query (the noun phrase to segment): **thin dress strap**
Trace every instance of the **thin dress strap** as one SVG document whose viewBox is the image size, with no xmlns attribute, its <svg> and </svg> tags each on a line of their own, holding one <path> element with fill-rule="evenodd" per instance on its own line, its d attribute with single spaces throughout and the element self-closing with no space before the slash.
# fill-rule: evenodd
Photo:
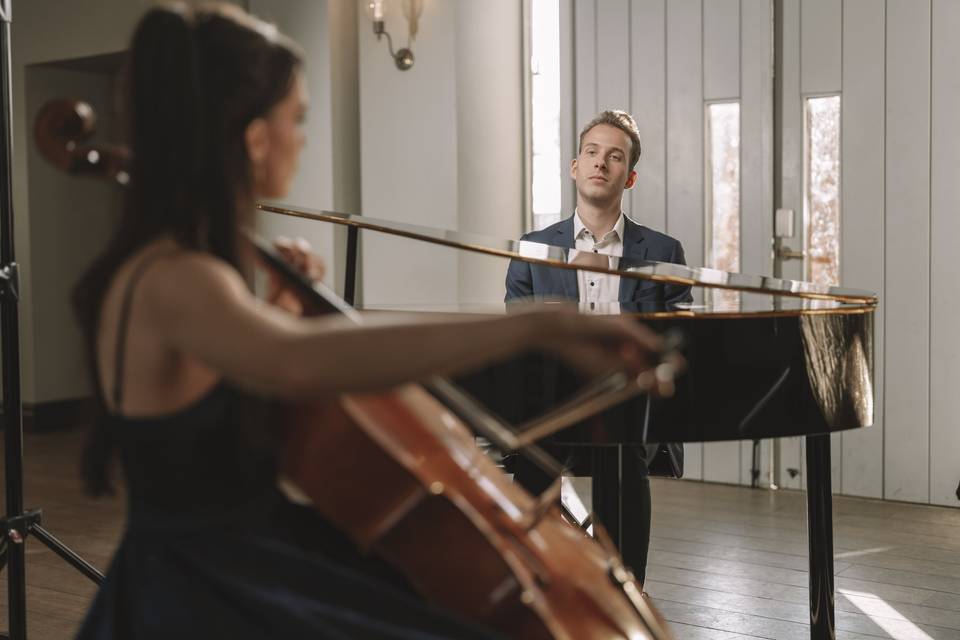
<svg viewBox="0 0 960 640">
<path fill-rule="evenodd" d="M 147 268 L 159 258 L 168 256 L 172 252 L 163 252 L 143 259 L 136 267 L 128 281 L 123 296 L 117 334 L 117 341 L 115 351 L 115 361 L 112 400 L 114 412 L 119 413 L 121 409 L 123 387 L 122 387 L 125 365 L 125 354 L 126 338 L 132 306 L 134 288 L 145 272 Z"/>
</svg>

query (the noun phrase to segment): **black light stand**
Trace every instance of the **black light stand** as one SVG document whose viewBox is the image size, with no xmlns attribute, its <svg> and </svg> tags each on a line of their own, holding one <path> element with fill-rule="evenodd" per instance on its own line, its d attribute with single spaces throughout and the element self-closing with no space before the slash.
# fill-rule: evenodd
<svg viewBox="0 0 960 640">
<path fill-rule="evenodd" d="M 5 453 L 6 517 L 0 521 L 0 533 L 3 537 L 8 574 L 8 635 L 0 637 L 15 640 L 26 640 L 26 591 L 24 542 L 31 533 L 58 555 L 97 584 L 104 578 L 98 570 L 40 526 L 41 513 L 39 509 L 25 512 L 23 506 L 23 443 L 20 377 L 19 308 L 19 274 L 14 255 L 14 237 L 12 195 L 12 88 L 10 28 L 12 19 L 12 0 L 0 0 L 0 154 L 3 161 L 0 165 L 0 347 L 2 351 L 2 398 Z"/>
</svg>

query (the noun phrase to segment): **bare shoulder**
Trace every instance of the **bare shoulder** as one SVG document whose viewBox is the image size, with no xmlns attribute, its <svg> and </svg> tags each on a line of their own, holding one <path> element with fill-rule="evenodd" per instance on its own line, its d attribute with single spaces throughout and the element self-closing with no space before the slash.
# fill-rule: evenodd
<svg viewBox="0 0 960 640">
<path fill-rule="evenodd" d="M 203 307 L 220 306 L 232 300 L 238 301 L 251 295 L 245 282 L 237 270 L 224 260 L 205 252 L 189 250 L 179 250 L 157 258 L 156 263 L 145 275 L 143 284 L 145 303 L 157 312 L 177 313 Z"/>
</svg>

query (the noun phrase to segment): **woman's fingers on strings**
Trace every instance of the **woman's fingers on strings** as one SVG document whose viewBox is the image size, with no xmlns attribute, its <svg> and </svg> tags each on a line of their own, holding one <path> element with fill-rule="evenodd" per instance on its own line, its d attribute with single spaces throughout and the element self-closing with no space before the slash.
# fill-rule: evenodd
<svg viewBox="0 0 960 640">
<path fill-rule="evenodd" d="M 293 240 L 283 236 L 278 236 L 274 242 L 274 247 L 287 262 L 297 270 L 302 272 L 302 264 L 303 262 L 301 254 L 296 248 Z"/>
<path fill-rule="evenodd" d="M 312 251 L 312 247 L 306 239 L 302 238 L 291 239 L 280 235 L 274 242 L 275 248 L 293 267 L 312 281 L 321 281 L 325 274 L 325 265 L 322 259 Z"/>
<path fill-rule="evenodd" d="M 618 324 L 629 342 L 637 347 L 637 354 L 644 351 L 647 353 L 660 353 L 664 347 L 664 341 L 662 337 L 646 326 L 626 316 L 614 316 L 611 319 Z"/>
<path fill-rule="evenodd" d="M 601 375 L 616 370 L 622 371 L 636 378 L 637 383 L 645 392 L 659 396 L 669 396 L 675 392 L 675 377 L 685 368 L 685 362 L 679 353 L 665 350 L 667 345 L 663 338 L 647 327 L 627 317 L 591 317 L 579 323 L 584 325 L 571 345 L 576 347 L 567 350 L 567 358 L 580 359 L 575 365 L 587 375 Z"/>
<path fill-rule="evenodd" d="M 640 386 L 645 388 L 652 395 L 663 397 L 672 396 L 676 390 L 676 378 L 686 369 L 686 362 L 677 351 L 667 351 L 660 354 L 660 358 L 654 365 L 639 374 L 637 381 Z"/>
</svg>

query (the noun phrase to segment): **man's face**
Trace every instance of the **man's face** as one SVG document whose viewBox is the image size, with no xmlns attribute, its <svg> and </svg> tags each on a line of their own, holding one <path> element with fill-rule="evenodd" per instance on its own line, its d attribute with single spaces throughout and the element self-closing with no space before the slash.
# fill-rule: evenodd
<svg viewBox="0 0 960 640">
<path fill-rule="evenodd" d="M 576 159 L 572 160 L 570 174 L 576 183 L 578 198 L 590 203 L 603 206 L 621 200 L 624 189 L 632 187 L 636 179 L 636 172 L 629 169 L 629 161 L 631 146 L 631 139 L 625 132 L 616 127 L 606 124 L 599 124 L 588 131 L 583 137 L 580 151 Z"/>
</svg>

